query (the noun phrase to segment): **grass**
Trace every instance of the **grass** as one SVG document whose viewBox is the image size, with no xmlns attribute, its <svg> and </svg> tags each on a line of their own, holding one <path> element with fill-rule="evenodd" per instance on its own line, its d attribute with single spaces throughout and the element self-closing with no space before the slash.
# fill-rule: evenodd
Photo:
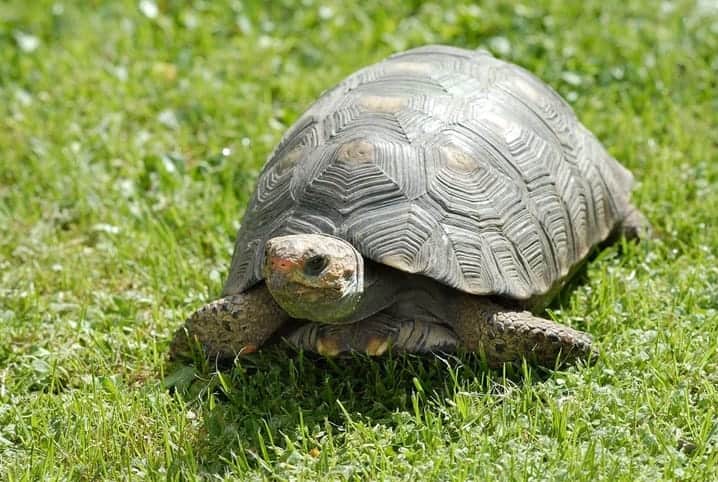
<svg viewBox="0 0 718 482">
<path fill-rule="evenodd" d="M 718 12 L 710 1 L 536 2 L 395 2 L 233 1 L 11 1 L 0 4 L 0 480 L 171 480 L 218 479 L 367 480 L 708 480 L 718 475 L 718 138 Z M 432 359 L 407 356 L 378 360 L 322 361 L 273 348 L 222 371 L 211 365 L 167 366 L 166 353 L 171 334 L 194 308 L 219 294 L 229 263 L 233 239 L 260 166 L 285 129 L 325 89 L 358 68 L 400 49 L 431 42 L 486 48 L 537 73 L 570 101 L 582 120 L 639 179 L 634 198 L 658 230 L 657 241 L 610 247 L 592 260 L 577 287 L 551 308 L 553 318 L 593 333 L 603 354 L 597 365 L 554 372 L 533 369 L 487 372 L 476 357 Z"/>
</svg>

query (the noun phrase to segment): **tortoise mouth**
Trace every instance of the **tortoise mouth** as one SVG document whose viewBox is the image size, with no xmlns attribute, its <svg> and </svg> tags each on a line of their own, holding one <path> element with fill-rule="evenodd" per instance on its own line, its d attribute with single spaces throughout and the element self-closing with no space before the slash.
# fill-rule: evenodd
<svg viewBox="0 0 718 482">
<path fill-rule="evenodd" d="M 380 314 L 360 321 L 340 325 L 314 322 L 292 319 L 285 323 L 270 339 L 270 343 L 286 342 L 296 350 L 311 352 L 327 357 L 346 357 L 357 353 L 378 357 L 390 352 L 423 354 L 440 352 L 453 353 L 459 349 L 460 343 L 457 335 L 450 327 L 442 323 L 412 320 L 399 320 Z"/>
<path fill-rule="evenodd" d="M 287 282 L 280 279 L 278 290 L 273 284 L 271 278 L 266 281 L 274 299 L 292 318 L 332 324 L 345 324 L 351 321 L 347 321 L 355 311 L 362 297 L 362 293 L 354 291 L 345 291 L 341 289 L 328 287 L 320 289 L 295 282 Z"/>
</svg>

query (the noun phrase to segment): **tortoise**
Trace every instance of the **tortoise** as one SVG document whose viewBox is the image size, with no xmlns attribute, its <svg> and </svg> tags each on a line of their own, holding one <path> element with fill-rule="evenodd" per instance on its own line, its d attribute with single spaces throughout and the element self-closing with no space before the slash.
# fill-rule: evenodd
<svg viewBox="0 0 718 482">
<path fill-rule="evenodd" d="M 251 353 L 279 335 L 298 348 L 330 357 L 358 351 L 376 357 L 390 350 L 420 352 L 479 351 L 491 365 L 524 360 L 545 366 L 594 358 L 596 351 L 588 334 L 538 316 L 594 248 L 621 235 L 634 239 L 651 230 L 647 220 L 629 200 L 634 178 L 577 119 L 571 108 L 555 91 L 523 68 L 493 57 L 490 53 L 432 44 L 399 53 L 356 72 L 325 93 L 289 129 L 264 166 L 240 228 L 222 297 L 195 311 L 176 334 L 171 347 L 173 357 L 188 351 L 188 340 L 197 340 L 208 356 L 227 358 Z"/>
</svg>

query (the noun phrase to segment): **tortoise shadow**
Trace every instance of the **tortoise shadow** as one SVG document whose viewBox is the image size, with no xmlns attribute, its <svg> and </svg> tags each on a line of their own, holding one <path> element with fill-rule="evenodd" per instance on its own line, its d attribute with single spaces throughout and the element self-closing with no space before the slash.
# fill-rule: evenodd
<svg viewBox="0 0 718 482">
<path fill-rule="evenodd" d="M 311 446 L 319 445 L 315 438 L 327 433 L 339 434 L 358 420 L 369 426 L 382 425 L 391 429 L 406 421 L 406 413 L 414 414 L 417 402 L 422 406 L 428 400 L 443 401 L 452 399 L 459 392 L 470 391 L 479 395 L 500 393 L 523 383 L 526 377 L 539 381 L 550 376 L 551 371 L 506 365 L 502 371 L 491 370 L 479 356 L 474 354 L 422 356 L 407 354 L 393 354 L 377 359 L 361 355 L 338 359 L 327 359 L 307 353 L 297 353 L 280 346 L 275 346 L 237 361 L 233 365 L 198 368 L 185 365 L 178 369 L 193 373 L 192 383 L 179 383 L 169 389 L 178 391 L 184 400 L 190 400 L 203 415 L 204 426 L 194 445 L 197 462 L 205 471 L 224 474 L 230 461 L 246 469 L 261 467 L 279 460 L 284 449 L 300 441 Z M 283 448 L 275 453 L 266 446 Z"/>
</svg>

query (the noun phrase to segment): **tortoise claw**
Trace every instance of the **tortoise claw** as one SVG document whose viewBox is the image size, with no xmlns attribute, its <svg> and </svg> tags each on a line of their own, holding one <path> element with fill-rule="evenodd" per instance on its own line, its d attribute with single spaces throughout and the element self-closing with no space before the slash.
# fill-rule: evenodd
<svg viewBox="0 0 718 482">
<path fill-rule="evenodd" d="M 364 352 L 370 356 L 380 356 L 384 354 L 388 349 L 391 341 L 387 338 L 371 337 L 368 341 L 365 347 Z"/>
<path fill-rule="evenodd" d="M 327 336 L 317 338 L 315 346 L 316 352 L 323 356 L 327 357 L 332 358 L 337 356 L 343 352 L 341 345 L 338 339 L 331 337 Z"/>
</svg>

